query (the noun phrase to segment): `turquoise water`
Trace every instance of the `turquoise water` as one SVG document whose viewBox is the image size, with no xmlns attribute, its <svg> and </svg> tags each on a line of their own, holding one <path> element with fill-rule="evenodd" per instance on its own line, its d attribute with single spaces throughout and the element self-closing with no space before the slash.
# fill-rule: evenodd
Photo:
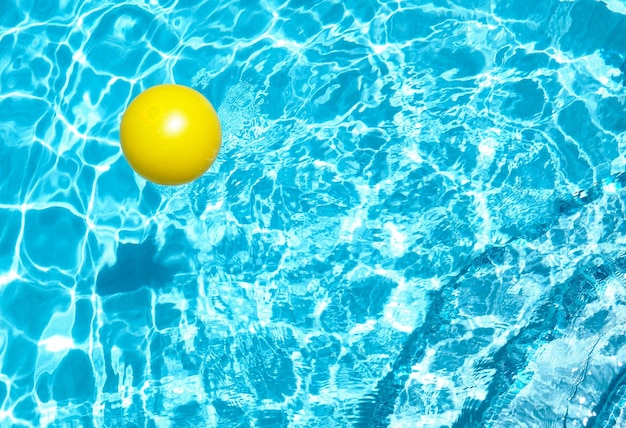
<svg viewBox="0 0 626 428">
<path fill-rule="evenodd" d="M 438 0 L 434 1 L 168 0 L 132 1 L 0 0 L 0 341 L 0 427 L 598 427 L 626 425 L 626 300 L 625 115 L 626 3 L 619 0 L 534 1 Z M 181 187 L 155 186 L 135 175 L 120 153 L 118 125 L 125 107 L 142 89 L 170 81 L 200 90 L 216 107 L 223 123 L 224 145 L 216 163 L 200 180 Z"/>
</svg>

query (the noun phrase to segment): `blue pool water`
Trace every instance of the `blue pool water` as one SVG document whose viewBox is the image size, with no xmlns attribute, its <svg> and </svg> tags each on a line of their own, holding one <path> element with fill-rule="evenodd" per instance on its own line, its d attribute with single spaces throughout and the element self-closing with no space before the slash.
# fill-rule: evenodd
<svg viewBox="0 0 626 428">
<path fill-rule="evenodd" d="M 0 0 L 0 427 L 593 427 L 626 426 L 626 203 L 624 191 L 626 162 L 626 3 L 620 0 L 435 0 L 431 1 L 173 0 Z M 217 162 L 199 181 L 180 187 L 158 187 L 137 177 L 120 154 L 118 125 L 125 107 L 142 89 L 169 81 L 201 90 L 217 108 L 223 124 L 224 144 Z"/>
</svg>

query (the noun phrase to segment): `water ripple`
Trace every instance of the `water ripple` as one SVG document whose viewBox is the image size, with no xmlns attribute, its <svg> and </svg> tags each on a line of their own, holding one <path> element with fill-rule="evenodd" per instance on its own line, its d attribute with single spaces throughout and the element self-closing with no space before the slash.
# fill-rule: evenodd
<svg viewBox="0 0 626 428">
<path fill-rule="evenodd" d="M 623 339 L 624 213 L 624 39 L 625 9 L 620 1 L 439 1 L 317 2 L 258 0 L 194 1 L 168 0 L 9 2 L 0 5 L 0 138 L 4 179 L 0 181 L 0 295 L 0 426 L 455 426 L 602 426 L 623 420 L 625 343 Z M 145 87 L 172 81 L 197 88 L 217 106 L 224 127 L 224 147 L 212 169 L 195 183 L 174 188 L 153 185 L 134 175 L 120 153 L 117 127 L 125 105 Z"/>
</svg>

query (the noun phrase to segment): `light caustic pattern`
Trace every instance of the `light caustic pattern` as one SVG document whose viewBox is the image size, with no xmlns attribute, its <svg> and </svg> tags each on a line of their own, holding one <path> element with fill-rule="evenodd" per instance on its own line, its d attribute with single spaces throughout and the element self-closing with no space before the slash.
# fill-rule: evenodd
<svg viewBox="0 0 626 428">
<path fill-rule="evenodd" d="M 625 101 L 623 66 L 626 42 L 626 7 L 621 1 L 321 1 L 5 1 L 0 2 L 0 224 L 0 418 L 2 426 L 118 426 L 397 427 L 620 426 L 626 397 L 625 294 L 623 280 L 626 264 L 623 192 Z M 198 88 L 218 108 L 224 127 L 224 148 L 210 171 L 194 184 L 173 188 L 155 186 L 134 175 L 120 154 L 117 126 L 124 108 L 141 90 L 166 81 Z"/>
</svg>

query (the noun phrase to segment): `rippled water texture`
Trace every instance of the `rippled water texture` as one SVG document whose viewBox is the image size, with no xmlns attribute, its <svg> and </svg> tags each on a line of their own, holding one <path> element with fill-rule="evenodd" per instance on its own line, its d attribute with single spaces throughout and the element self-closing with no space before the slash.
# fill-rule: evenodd
<svg viewBox="0 0 626 428">
<path fill-rule="evenodd" d="M 625 134 L 626 5 L 622 1 L 574 0 L 303 1 L 299 0 L 136 1 L 1 0 L 0 11 L 0 425 L 58 427 L 601 427 L 626 425 L 626 275 Z M 155 186 L 136 176 L 121 155 L 117 131 L 122 110 L 143 89 L 167 81 L 196 87 L 214 103 L 224 124 L 224 147 L 208 174 L 193 184 L 172 188 Z"/>
</svg>

